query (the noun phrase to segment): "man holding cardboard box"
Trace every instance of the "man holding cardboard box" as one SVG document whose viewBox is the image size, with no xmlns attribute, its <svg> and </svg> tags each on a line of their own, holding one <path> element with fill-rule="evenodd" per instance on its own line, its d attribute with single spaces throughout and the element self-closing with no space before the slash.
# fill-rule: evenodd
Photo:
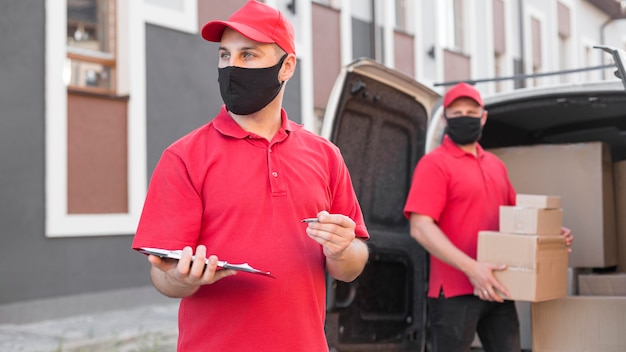
<svg viewBox="0 0 626 352">
<path fill-rule="evenodd" d="M 505 270 L 505 266 L 476 261 L 478 232 L 482 230 L 498 231 L 499 227 L 499 206 L 504 205 L 514 205 L 516 195 L 503 162 L 491 153 L 484 151 L 478 143 L 487 115 L 480 93 L 473 87 L 462 82 L 448 91 L 443 100 L 444 112 L 442 116 L 447 126 L 447 133 L 441 146 L 423 157 L 417 165 L 404 211 L 411 224 L 411 235 L 431 254 L 428 299 L 433 351 L 468 351 L 477 331 L 485 351 L 520 351 L 519 323 L 514 301 L 504 301 L 510 292 L 494 278 L 493 270 Z M 562 227 L 562 234 L 569 246 L 572 241 L 571 231 Z"/>
</svg>

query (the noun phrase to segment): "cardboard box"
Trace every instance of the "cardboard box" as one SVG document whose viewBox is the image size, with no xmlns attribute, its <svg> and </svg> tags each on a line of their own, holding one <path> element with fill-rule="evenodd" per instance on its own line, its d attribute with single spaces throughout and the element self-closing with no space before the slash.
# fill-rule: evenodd
<svg viewBox="0 0 626 352">
<path fill-rule="evenodd" d="M 584 274 L 580 274 L 578 278 L 579 286 L 579 294 L 586 296 L 626 296 L 626 273 L 620 273 Z"/>
<path fill-rule="evenodd" d="M 560 196 L 539 195 L 523 194 L 516 194 L 516 206 L 523 207 L 535 208 L 550 209 L 557 209 L 561 208 L 561 200 Z"/>
<path fill-rule="evenodd" d="M 626 352 L 626 297 L 613 297 L 573 296 L 560 299 L 536 303 L 532 303 L 532 330 L 533 352 Z"/>
<path fill-rule="evenodd" d="M 580 268 L 609 267 L 617 264 L 617 238 L 615 228 L 615 206 L 613 188 L 612 160 L 608 146 L 599 142 L 588 143 L 541 145 L 492 149 L 490 150 L 505 162 L 512 183 L 518 193 L 525 194 L 557 194 L 561 196 L 561 204 L 563 211 L 563 226 L 570 228 L 574 237 L 570 259 L 570 266 Z"/>
<path fill-rule="evenodd" d="M 623 214 L 626 214 L 626 160 L 614 163 L 614 180 L 616 216 L 617 220 L 616 223 L 617 231 L 618 263 L 617 269 L 621 272 L 626 272 L 626 216 Z"/>
<path fill-rule="evenodd" d="M 560 236 L 545 236 L 510 234 L 488 231 L 480 231 L 478 241 L 477 260 L 483 262 L 490 262 L 496 264 L 507 264 L 507 270 L 493 272 L 496 279 L 508 289 L 511 295 L 508 299 L 514 300 L 536 302 L 564 297 L 567 291 L 568 271 L 568 254 L 564 239 Z"/>
<path fill-rule="evenodd" d="M 507 233 L 545 235 L 560 235 L 561 225 L 562 227 L 563 211 L 560 209 L 548 209 L 530 208 L 515 206 L 500 206 L 499 217 L 499 228 L 500 232 Z"/>
<path fill-rule="evenodd" d="M 521 348 L 524 351 L 532 351 L 532 330 L 531 307 L 534 303 L 526 301 L 515 301 L 520 327 L 519 328 L 520 332 Z M 574 286 L 577 276 L 576 271 L 580 269 L 568 268 L 568 273 L 567 296 L 574 295 L 578 288 L 579 287 Z M 482 347 L 482 345 L 477 335 L 477 333 L 471 347 Z"/>
</svg>

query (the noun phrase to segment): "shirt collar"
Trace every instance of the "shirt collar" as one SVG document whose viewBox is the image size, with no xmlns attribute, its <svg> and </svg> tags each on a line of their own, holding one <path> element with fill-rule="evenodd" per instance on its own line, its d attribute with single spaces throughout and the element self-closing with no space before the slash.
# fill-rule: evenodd
<svg viewBox="0 0 626 352">
<path fill-rule="evenodd" d="M 229 114 L 224 104 L 219 113 L 212 122 L 214 126 L 221 134 L 235 138 L 242 139 L 255 135 L 249 132 L 248 132 L 241 128 Z M 284 138 L 290 133 L 304 127 L 301 125 L 289 120 L 284 109 L 281 108 L 281 127 L 274 138 L 281 136 Z"/>
<path fill-rule="evenodd" d="M 447 134 L 444 137 L 442 144 L 442 147 L 455 157 L 459 158 L 468 155 L 473 155 L 460 148 L 457 144 L 452 141 Z M 481 145 L 478 143 L 476 144 L 477 150 L 477 158 L 482 158 L 484 154 L 484 151 Z"/>
</svg>

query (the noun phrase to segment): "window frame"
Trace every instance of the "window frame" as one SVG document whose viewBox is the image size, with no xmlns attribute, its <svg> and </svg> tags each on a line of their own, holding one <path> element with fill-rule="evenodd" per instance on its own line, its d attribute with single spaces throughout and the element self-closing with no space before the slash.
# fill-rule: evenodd
<svg viewBox="0 0 626 352">
<path fill-rule="evenodd" d="M 192 34 L 198 33 L 198 0 L 179 0 L 182 4 L 182 11 L 159 5 L 148 2 L 148 0 L 140 0 L 143 4 L 145 22 L 173 29 Z"/>
<path fill-rule="evenodd" d="M 134 234 L 142 209 L 147 186 L 145 67 L 145 23 L 142 13 L 142 3 L 138 1 L 118 1 L 116 5 L 120 15 L 117 29 L 124 28 L 120 33 L 126 33 L 127 37 L 117 41 L 119 59 L 127 65 L 122 72 L 127 72 L 128 79 L 118 79 L 118 81 L 130 81 L 128 93 L 132 98 L 128 103 L 128 212 L 111 214 L 68 214 L 68 177 L 67 166 L 68 138 L 67 131 L 68 113 L 67 104 L 68 88 L 65 83 L 63 75 L 67 53 L 66 39 L 67 25 L 67 0 L 46 0 L 45 67 L 45 148 L 45 237 L 79 237 L 109 235 L 130 235 Z"/>
</svg>

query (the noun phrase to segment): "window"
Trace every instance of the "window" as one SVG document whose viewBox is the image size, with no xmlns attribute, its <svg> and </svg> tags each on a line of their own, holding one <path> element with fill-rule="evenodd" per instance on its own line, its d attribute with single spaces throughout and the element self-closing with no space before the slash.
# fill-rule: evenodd
<svg viewBox="0 0 626 352">
<path fill-rule="evenodd" d="M 463 0 L 447 0 L 448 10 L 448 14 L 447 18 L 449 19 L 448 34 L 448 44 L 449 48 L 456 51 L 463 52 L 465 48 L 464 47 L 464 28 L 465 24 L 464 17 L 464 11 Z"/>
<path fill-rule="evenodd" d="M 45 0 L 45 27 L 45 74 L 46 198 L 46 237 L 55 237 L 133 234 L 140 215 L 147 184 L 146 170 L 145 115 L 145 21 L 143 3 L 139 1 L 107 0 Z"/>
<path fill-rule="evenodd" d="M 396 28 L 404 32 L 408 32 L 408 22 L 407 18 L 408 14 L 407 4 L 406 0 L 395 0 L 395 20 Z"/>
<path fill-rule="evenodd" d="M 569 69 L 571 64 L 570 57 L 572 56 L 570 46 L 571 24 L 571 16 L 569 7 L 560 1 L 557 2 L 558 30 L 559 58 L 559 70 L 565 70 Z M 563 83 L 568 82 L 571 76 L 569 75 L 560 75 L 560 82 Z"/>
<path fill-rule="evenodd" d="M 115 0 L 67 0 L 67 59 L 64 74 L 65 83 L 69 88 L 102 93 L 115 93 L 116 87 L 116 9 Z"/>
</svg>

